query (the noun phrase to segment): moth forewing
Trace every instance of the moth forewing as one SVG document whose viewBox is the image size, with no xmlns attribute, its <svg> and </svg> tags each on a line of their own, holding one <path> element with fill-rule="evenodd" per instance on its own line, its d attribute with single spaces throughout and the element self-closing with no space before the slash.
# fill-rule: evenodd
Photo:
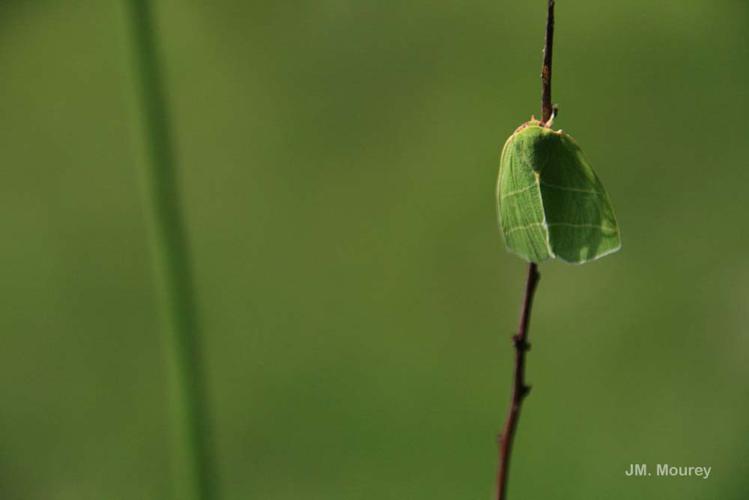
<svg viewBox="0 0 749 500">
<path fill-rule="evenodd" d="M 527 134 L 527 127 L 521 127 L 505 144 L 501 157 L 497 193 L 499 219 L 506 246 L 511 251 L 531 262 L 539 262 L 553 257 L 540 189 L 540 179 L 531 162 L 533 158 L 527 154 L 529 141 L 533 142 L 533 134 Z"/>
</svg>

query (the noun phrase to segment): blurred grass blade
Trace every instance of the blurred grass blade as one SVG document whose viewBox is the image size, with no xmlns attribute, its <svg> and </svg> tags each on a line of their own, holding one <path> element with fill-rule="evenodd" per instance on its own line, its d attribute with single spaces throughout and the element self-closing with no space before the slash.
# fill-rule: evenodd
<svg viewBox="0 0 749 500">
<path fill-rule="evenodd" d="M 146 151 L 145 177 L 147 213 L 150 219 L 166 337 L 169 400 L 173 431 L 173 452 L 172 457 L 176 500 L 207 500 L 216 498 L 211 456 L 205 387 L 194 289 L 187 238 L 180 203 L 175 155 L 172 141 L 167 103 L 159 58 L 152 7 L 150 0 L 126 0 L 131 30 L 135 77 L 137 81 L 142 115 L 141 121 Z"/>
</svg>

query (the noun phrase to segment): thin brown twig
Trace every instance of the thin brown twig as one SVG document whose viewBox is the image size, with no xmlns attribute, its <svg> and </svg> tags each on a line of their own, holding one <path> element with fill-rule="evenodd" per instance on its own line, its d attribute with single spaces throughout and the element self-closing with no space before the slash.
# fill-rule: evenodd
<svg viewBox="0 0 749 500">
<path fill-rule="evenodd" d="M 507 496 L 508 475 L 513 441 L 517 427 L 522 402 L 531 389 L 525 382 L 525 359 L 526 353 L 530 348 L 528 341 L 528 336 L 530 317 L 535 290 L 540 277 L 536 263 L 530 263 L 528 269 L 528 273 L 518 333 L 513 338 L 515 350 L 515 364 L 511 404 L 500 440 L 500 462 L 497 479 L 497 500 L 505 500 Z"/>
<path fill-rule="evenodd" d="M 542 81 L 542 121 L 545 123 L 549 121 L 553 114 L 553 109 L 551 93 L 553 47 L 554 27 L 554 14 L 555 0 L 548 0 L 548 8 L 546 28 L 544 55 L 541 77 Z"/>
<path fill-rule="evenodd" d="M 526 354 L 530 347 L 528 339 L 530 317 L 536 288 L 540 277 L 536 263 L 529 263 L 525 292 L 518 332 L 513 338 L 513 342 L 515 350 L 515 364 L 511 403 L 499 443 L 499 467 L 497 477 L 497 500 L 506 500 L 507 496 L 508 474 L 513 443 L 519 419 L 522 402 L 531 389 L 525 382 L 525 364 Z M 541 77 L 542 81 L 542 122 L 546 123 L 553 117 L 554 109 L 551 100 L 552 59 L 553 51 L 554 17 L 555 0 L 548 0 L 548 8 L 544 54 Z"/>
</svg>

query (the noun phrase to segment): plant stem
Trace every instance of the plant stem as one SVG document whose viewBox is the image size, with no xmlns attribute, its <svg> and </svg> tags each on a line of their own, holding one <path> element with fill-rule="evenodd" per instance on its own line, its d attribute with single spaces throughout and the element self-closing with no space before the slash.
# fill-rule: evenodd
<svg viewBox="0 0 749 500">
<path fill-rule="evenodd" d="M 553 109 L 551 93 L 553 46 L 554 28 L 554 14 L 555 0 L 548 0 L 548 5 L 546 29 L 544 54 L 541 77 L 542 83 L 542 121 L 545 123 L 552 117 Z"/>
<path fill-rule="evenodd" d="M 178 186 L 177 169 L 166 98 L 157 45 L 155 24 L 150 0 L 126 0 L 130 18 L 135 77 L 137 81 L 142 115 L 142 125 L 147 157 L 145 172 L 147 211 L 152 233 L 155 260 L 165 331 L 165 343 L 173 452 L 172 456 L 175 492 L 175 498 L 181 500 L 208 500 L 216 498 L 210 446 L 205 384 L 196 303 L 187 236 L 181 206 Z"/>
<path fill-rule="evenodd" d="M 509 469 L 513 443 L 519 419 L 522 403 L 531 389 L 525 382 L 525 362 L 526 354 L 530 347 L 528 340 L 529 326 L 534 296 L 540 276 L 536 263 L 529 263 L 527 278 L 518 332 L 513 338 L 513 342 L 515 350 L 515 363 L 511 403 L 500 440 L 499 461 L 499 466 L 497 478 L 497 500 L 506 500 Z M 548 5 L 544 55 L 541 75 L 542 85 L 542 122 L 547 123 L 552 117 L 554 111 L 551 99 L 551 90 L 555 0 L 548 0 Z"/>
<path fill-rule="evenodd" d="M 513 442 L 519 418 L 522 401 L 530 391 L 530 387 L 525 382 L 525 359 L 526 353 L 530 348 L 528 341 L 528 332 L 531 312 L 534 295 L 540 276 L 535 263 L 529 264 L 523 304 L 518 332 L 513 338 L 515 350 L 515 365 L 511 403 L 500 440 L 500 461 L 497 479 L 497 500 L 505 500 L 507 496 L 508 475 Z"/>
</svg>

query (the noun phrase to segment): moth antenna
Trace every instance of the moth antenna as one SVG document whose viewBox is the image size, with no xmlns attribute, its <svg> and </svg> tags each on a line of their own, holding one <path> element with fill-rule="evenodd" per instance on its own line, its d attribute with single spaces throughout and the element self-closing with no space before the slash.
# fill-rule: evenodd
<svg viewBox="0 0 749 500">
<path fill-rule="evenodd" d="M 551 128 L 554 120 L 559 113 L 559 109 L 558 105 L 554 105 L 552 108 L 552 112 L 551 116 L 548 121 L 543 124 L 547 128 Z"/>
</svg>

